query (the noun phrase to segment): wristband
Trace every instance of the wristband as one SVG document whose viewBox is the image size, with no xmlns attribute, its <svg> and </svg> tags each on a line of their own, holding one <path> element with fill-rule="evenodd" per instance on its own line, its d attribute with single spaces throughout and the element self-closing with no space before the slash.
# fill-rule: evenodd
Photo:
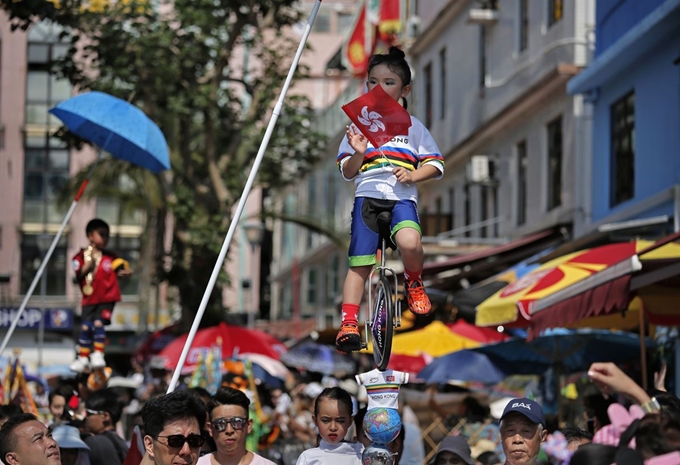
<svg viewBox="0 0 680 465">
<path fill-rule="evenodd" d="M 641 404 L 641 407 L 646 414 L 659 412 L 661 408 L 659 403 L 657 399 L 655 397 L 651 397 L 651 399 L 645 403 Z"/>
</svg>

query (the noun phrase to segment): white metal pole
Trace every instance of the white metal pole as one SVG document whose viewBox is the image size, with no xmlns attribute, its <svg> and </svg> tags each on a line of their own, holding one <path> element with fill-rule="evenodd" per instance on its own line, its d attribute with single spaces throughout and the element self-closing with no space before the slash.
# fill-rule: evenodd
<svg viewBox="0 0 680 465">
<path fill-rule="evenodd" d="M 295 56 L 283 86 L 278 100 L 274 108 L 262 142 L 259 149 L 235 212 L 212 273 L 187 338 L 178 362 L 168 387 L 167 393 L 173 392 L 176 386 L 195 336 L 222 267 L 229 247 L 257 173 L 282 108 L 284 99 L 292 80 L 312 27 L 322 0 L 316 0 Z"/>
</svg>

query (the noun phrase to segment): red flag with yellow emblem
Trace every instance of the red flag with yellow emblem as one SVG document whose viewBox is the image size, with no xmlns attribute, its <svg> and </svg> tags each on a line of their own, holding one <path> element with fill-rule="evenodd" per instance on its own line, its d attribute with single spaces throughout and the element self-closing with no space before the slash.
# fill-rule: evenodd
<svg viewBox="0 0 680 465">
<path fill-rule="evenodd" d="M 365 74 L 367 70 L 367 66 L 368 56 L 366 50 L 366 7 L 365 2 L 362 2 L 358 13 L 350 33 L 349 38 L 344 44 L 342 52 L 342 61 L 346 68 L 355 76 L 361 76 Z"/>
</svg>

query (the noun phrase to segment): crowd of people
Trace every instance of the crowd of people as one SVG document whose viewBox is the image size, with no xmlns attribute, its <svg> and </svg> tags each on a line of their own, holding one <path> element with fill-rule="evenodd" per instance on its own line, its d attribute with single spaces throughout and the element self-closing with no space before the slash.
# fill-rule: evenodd
<svg viewBox="0 0 680 465">
<path fill-rule="evenodd" d="M 190 388 L 182 384 L 172 393 L 142 390 L 142 400 L 134 395 L 121 396 L 121 388 L 111 387 L 92 392 L 65 384 L 49 392 L 49 416 L 43 419 L 22 411 L 15 405 L 4 405 L 0 410 L 0 458 L 6 465 L 95 465 L 160 465 L 179 464 L 220 465 L 314 464 L 353 465 L 362 463 L 362 452 L 372 444 L 361 425 L 368 409 L 348 384 L 339 383 L 328 388 L 317 382 L 299 383 L 289 391 L 279 388 L 262 389 L 259 395 L 230 386 L 226 378 L 222 386 L 212 395 L 202 388 Z M 548 422 L 539 401 L 519 397 L 508 402 L 498 421 L 488 425 L 497 432 L 497 451 L 493 441 L 467 436 L 465 428 L 453 428 L 427 456 L 420 427 L 400 401 L 402 427 L 395 440 L 386 445 L 394 464 L 475 464 L 568 464 L 601 465 L 619 464 L 680 464 L 680 400 L 668 392 L 644 390 L 613 363 L 599 363 L 592 366 L 587 374 L 601 394 L 584 399 L 585 416 L 580 424 L 555 426 Z M 482 442 L 491 442 L 491 447 L 479 448 Z M 137 411 L 125 413 L 132 405 Z"/>
</svg>

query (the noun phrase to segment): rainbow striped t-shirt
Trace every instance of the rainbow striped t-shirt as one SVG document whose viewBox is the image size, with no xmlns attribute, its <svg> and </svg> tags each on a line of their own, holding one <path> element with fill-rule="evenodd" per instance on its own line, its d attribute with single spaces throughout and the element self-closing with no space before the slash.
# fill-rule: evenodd
<svg viewBox="0 0 680 465">
<path fill-rule="evenodd" d="M 376 369 L 355 376 L 359 385 L 365 386 L 367 392 L 368 402 L 367 410 L 374 408 L 379 407 L 398 409 L 398 397 L 400 385 L 408 383 L 409 374 L 403 372 L 391 370 L 381 371 Z"/>
</svg>

